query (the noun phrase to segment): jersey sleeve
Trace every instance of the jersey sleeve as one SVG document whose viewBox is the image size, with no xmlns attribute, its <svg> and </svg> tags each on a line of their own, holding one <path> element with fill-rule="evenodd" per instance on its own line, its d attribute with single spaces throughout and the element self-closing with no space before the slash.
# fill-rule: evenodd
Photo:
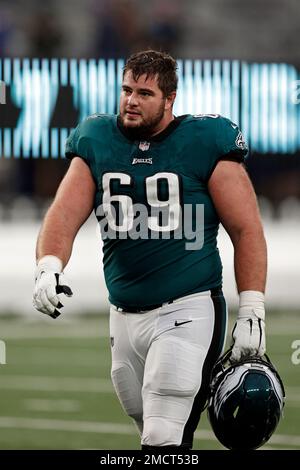
<svg viewBox="0 0 300 470">
<path fill-rule="evenodd" d="M 87 124 L 86 120 L 77 125 L 77 127 L 71 131 L 66 141 L 65 148 L 65 154 L 66 158 L 70 160 L 76 156 L 81 157 L 90 167 L 91 161 L 90 162 L 91 157 L 88 145 L 88 139 L 86 138 Z"/>
<path fill-rule="evenodd" d="M 216 124 L 215 129 L 213 150 L 211 156 L 208 166 L 206 169 L 205 178 L 208 181 L 219 161 L 224 160 L 235 161 L 239 163 L 243 163 L 248 152 L 248 147 L 238 126 L 228 119 L 220 116 L 214 120 Z"/>
<path fill-rule="evenodd" d="M 218 125 L 216 141 L 219 160 L 230 160 L 240 162 L 244 162 L 246 156 L 248 152 L 248 148 L 243 136 L 243 135 L 238 126 L 228 119 L 221 117 L 218 120 Z"/>
<path fill-rule="evenodd" d="M 66 158 L 71 159 L 76 155 L 78 154 L 78 140 L 79 128 L 79 124 L 76 128 L 71 131 L 66 141 L 65 148 L 65 154 Z"/>
</svg>

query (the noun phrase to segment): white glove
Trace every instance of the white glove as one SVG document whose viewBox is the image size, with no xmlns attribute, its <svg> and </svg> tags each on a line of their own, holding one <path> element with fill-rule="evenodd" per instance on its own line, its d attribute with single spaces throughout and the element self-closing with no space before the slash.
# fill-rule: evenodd
<svg viewBox="0 0 300 470">
<path fill-rule="evenodd" d="M 239 309 L 237 319 L 232 332 L 233 343 L 232 352 L 230 359 L 231 362 L 236 362 L 248 356 L 263 356 L 266 350 L 265 327 L 265 319 L 264 294 L 257 291 L 244 291 L 240 293 L 240 298 Z"/>
<path fill-rule="evenodd" d="M 63 273 L 62 272 L 62 261 L 55 256 L 47 255 L 40 259 L 36 268 L 35 277 L 35 286 L 33 296 L 33 305 L 37 310 L 54 318 L 57 318 L 61 312 L 59 311 L 63 306 L 58 295 L 56 294 L 64 294 L 70 298 L 73 294 L 72 289 L 68 286 Z"/>
</svg>

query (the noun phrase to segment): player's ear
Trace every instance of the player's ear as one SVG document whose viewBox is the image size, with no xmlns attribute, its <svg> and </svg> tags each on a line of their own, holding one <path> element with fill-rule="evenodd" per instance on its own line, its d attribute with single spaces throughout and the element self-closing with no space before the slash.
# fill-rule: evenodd
<svg viewBox="0 0 300 470">
<path fill-rule="evenodd" d="M 166 98 L 165 106 L 165 110 L 167 110 L 172 109 L 176 96 L 176 91 L 174 91 L 170 93 Z"/>
</svg>

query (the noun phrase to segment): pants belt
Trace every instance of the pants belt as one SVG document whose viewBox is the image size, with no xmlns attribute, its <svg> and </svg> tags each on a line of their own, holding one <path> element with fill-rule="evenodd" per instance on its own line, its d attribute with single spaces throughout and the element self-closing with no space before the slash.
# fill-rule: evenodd
<svg viewBox="0 0 300 470">
<path fill-rule="evenodd" d="M 122 311 L 126 312 L 135 313 L 141 313 L 159 308 L 163 306 L 164 305 L 172 304 L 175 299 L 164 303 L 151 305 L 143 307 L 144 308 L 138 307 L 134 307 L 122 305 L 114 305 L 114 306 L 118 311 L 122 312 Z"/>
<path fill-rule="evenodd" d="M 183 297 L 180 297 L 158 304 L 151 305 L 142 307 L 130 306 L 119 304 L 118 305 L 112 304 L 118 311 L 123 312 L 121 311 L 132 313 L 141 313 L 156 309 L 166 305 L 171 304 L 175 301 Z M 210 289 L 210 292 L 212 297 L 214 296 L 223 295 L 222 289 L 221 287 L 218 287 Z M 200 291 L 199 294 L 201 293 Z"/>
</svg>

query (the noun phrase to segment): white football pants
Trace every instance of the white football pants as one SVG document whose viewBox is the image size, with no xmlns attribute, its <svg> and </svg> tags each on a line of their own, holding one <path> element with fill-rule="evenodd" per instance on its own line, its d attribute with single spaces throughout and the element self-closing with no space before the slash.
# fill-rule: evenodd
<svg viewBox="0 0 300 470">
<path fill-rule="evenodd" d="M 110 330 L 112 358 L 111 378 L 118 397 L 126 413 L 135 420 L 141 435 L 141 444 L 149 446 L 174 446 L 185 445 L 191 448 L 194 433 L 206 400 L 211 369 L 222 352 L 226 335 L 227 317 L 225 301 L 220 288 L 183 297 L 153 310 L 141 313 L 120 312 L 113 304 L 110 310 Z"/>
</svg>

